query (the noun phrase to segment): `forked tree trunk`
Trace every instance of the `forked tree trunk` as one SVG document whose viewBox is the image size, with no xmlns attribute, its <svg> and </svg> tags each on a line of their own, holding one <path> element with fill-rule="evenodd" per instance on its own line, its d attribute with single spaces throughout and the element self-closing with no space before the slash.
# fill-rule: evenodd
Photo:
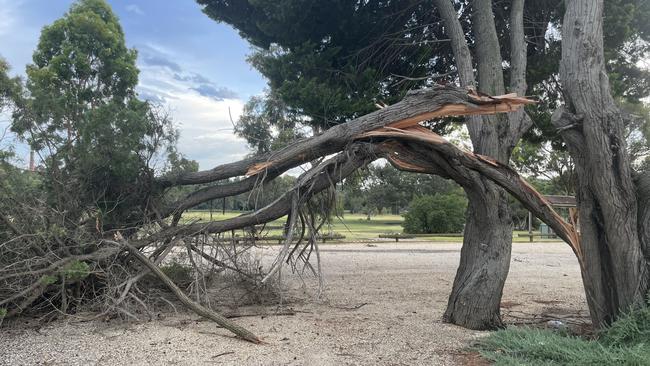
<svg viewBox="0 0 650 366">
<path fill-rule="evenodd" d="M 611 323 L 623 311 L 642 303 L 648 288 L 647 262 L 643 255 L 642 235 L 638 231 L 646 229 L 637 225 L 638 199 L 633 181 L 629 157 L 626 148 L 623 118 L 612 97 L 606 72 L 603 49 L 603 0 L 573 0 L 568 2 L 563 24 L 562 55 L 560 74 L 566 97 L 566 108 L 556 111 L 553 122 L 560 131 L 575 162 L 577 177 L 577 197 L 581 235 L 581 257 L 582 275 L 592 319 L 597 327 Z"/>
<path fill-rule="evenodd" d="M 509 269 L 512 238 L 512 222 L 507 195 L 501 188 L 477 175 L 473 175 L 472 183 L 463 186 L 469 200 L 460 264 L 444 316 L 445 321 L 473 329 L 493 329 L 502 326 L 500 314 L 500 303 L 503 289 Z M 475 59 L 478 71 L 478 90 L 490 94 L 503 94 L 504 85 L 500 47 L 495 26 L 491 0 L 478 0 L 473 3 L 472 31 L 476 39 Z M 529 125 L 522 110 L 509 115 L 471 117 L 466 121 L 475 152 L 492 157 L 507 164 L 513 147 Z M 476 88 L 472 56 L 465 38 L 465 33 L 459 21 L 451 0 L 437 0 L 436 2 L 451 42 L 462 86 Z M 523 0 L 514 0 L 511 18 L 511 91 L 523 94 L 526 89 L 525 75 L 526 63 L 526 50 L 523 31 Z"/>
</svg>

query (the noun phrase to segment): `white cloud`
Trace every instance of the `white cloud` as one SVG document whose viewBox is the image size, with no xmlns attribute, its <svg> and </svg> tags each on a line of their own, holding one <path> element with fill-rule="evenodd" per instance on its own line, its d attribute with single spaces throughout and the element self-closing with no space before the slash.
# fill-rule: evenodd
<svg viewBox="0 0 650 366">
<path fill-rule="evenodd" d="M 232 121 L 236 121 L 242 113 L 244 101 L 236 98 L 227 98 L 217 99 L 202 94 L 195 90 L 196 83 L 192 80 L 181 79 L 167 68 L 162 68 L 157 65 L 141 65 L 140 83 L 138 88 L 142 97 L 162 103 L 170 109 L 173 119 L 177 123 L 180 133 L 178 148 L 186 157 L 198 161 L 201 169 L 209 169 L 217 165 L 238 160 L 244 157 L 248 152 L 245 140 L 234 135 Z"/>
<path fill-rule="evenodd" d="M 17 9 L 24 1 L 10 0 L 0 0 L 0 8 L 2 12 L 0 16 L 0 36 L 11 33 L 13 27 L 16 22 L 17 13 Z"/>
<path fill-rule="evenodd" d="M 130 4 L 126 6 L 126 10 L 129 12 L 139 15 L 143 15 L 145 14 L 139 6 L 135 4 Z"/>
<path fill-rule="evenodd" d="M 181 134 L 177 149 L 186 156 L 199 162 L 201 169 L 208 169 L 217 165 L 242 159 L 248 152 L 245 140 L 234 135 L 230 115 L 235 121 L 240 115 L 244 105 L 243 101 L 235 99 L 228 99 L 221 101 L 198 95 L 187 93 L 170 103 L 176 122 L 178 120 Z"/>
</svg>

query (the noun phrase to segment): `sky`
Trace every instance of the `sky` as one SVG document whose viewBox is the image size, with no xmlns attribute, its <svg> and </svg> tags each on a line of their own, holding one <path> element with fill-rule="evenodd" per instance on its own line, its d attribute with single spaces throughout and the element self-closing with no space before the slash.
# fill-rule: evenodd
<svg viewBox="0 0 650 366">
<path fill-rule="evenodd" d="M 125 0 L 107 0 L 120 20 L 126 37 L 127 47 L 138 49 L 139 84 L 137 89 L 141 98 L 159 102 L 168 108 L 180 131 L 179 150 L 188 158 L 198 161 L 201 169 L 208 169 L 222 163 L 238 160 L 249 152 L 244 140 L 233 135 L 231 117 L 236 120 L 241 113 L 244 104 L 250 97 L 261 93 L 267 84 L 264 78 L 245 61 L 252 48 L 231 27 L 215 22 L 201 12 L 201 8 L 195 1 Z M 32 54 L 37 45 L 41 29 L 62 16 L 73 2 L 72 0 L 0 0 L 0 54 L 12 67 L 11 74 L 24 76 L 25 66 L 30 63 Z M 0 116 L 0 135 L 8 123 L 7 116 Z M 27 152 L 24 146 L 19 146 L 16 153 L 25 161 Z"/>
</svg>

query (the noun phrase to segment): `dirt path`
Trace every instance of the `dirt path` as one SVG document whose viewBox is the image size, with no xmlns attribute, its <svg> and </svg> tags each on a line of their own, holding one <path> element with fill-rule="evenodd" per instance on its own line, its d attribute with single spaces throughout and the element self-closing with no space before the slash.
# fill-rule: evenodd
<svg viewBox="0 0 650 366">
<path fill-rule="evenodd" d="M 292 316 L 246 317 L 235 320 L 263 338 L 268 344 L 256 346 L 233 338 L 224 330 L 191 314 L 164 316 L 155 321 L 136 324 L 94 322 L 86 323 L 53 323 L 41 327 L 37 324 L 5 323 L 0 334 L 0 365 L 159 365 L 163 364 L 190 365 L 222 364 L 227 365 L 453 365 L 467 362 L 461 351 L 471 340 L 485 334 L 442 323 L 441 319 L 459 259 L 459 244 L 401 242 L 397 244 L 379 243 L 372 247 L 363 244 L 325 245 L 321 247 L 326 279 L 326 292 L 322 301 L 316 301 L 311 294 L 315 286 L 307 286 L 308 293 L 301 290 L 300 281 L 294 276 L 287 280 L 290 286 L 289 297 L 300 300 L 289 305 L 298 312 Z M 567 245 L 559 243 L 527 244 L 514 243 L 510 275 L 504 292 L 503 303 L 507 321 L 533 320 L 533 315 L 544 313 L 559 317 L 578 312 L 584 314 L 586 307 L 577 262 Z M 259 312 L 265 309 L 248 308 L 241 311 Z"/>
</svg>

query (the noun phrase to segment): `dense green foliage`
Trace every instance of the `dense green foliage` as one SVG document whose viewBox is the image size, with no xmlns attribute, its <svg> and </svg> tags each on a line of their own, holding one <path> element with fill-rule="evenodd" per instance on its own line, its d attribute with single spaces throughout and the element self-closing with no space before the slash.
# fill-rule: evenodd
<svg viewBox="0 0 650 366">
<path fill-rule="evenodd" d="M 0 113 L 1 113 L 8 109 L 13 103 L 16 93 L 18 93 L 20 88 L 20 80 L 17 78 L 11 78 L 8 74 L 9 66 L 5 60 L 0 56 Z M 2 140 L 4 136 L 0 136 L 0 164 L 6 163 L 13 155 L 12 146 L 10 145 L 5 146 L 5 141 Z"/>
<path fill-rule="evenodd" d="M 563 332 L 530 328 L 513 327 L 492 333 L 479 341 L 478 348 L 483 356 L 499 365 L 647 365 L 650 359 L 650 307 L 644 307 L 623 316 L 602 332 L 596 340 L 591 340 L 569 335 Z"/>
<path fill-rule="evenodd" d="M 16 93 L 18 92 L 20 79 L 16 78 L 11 78 L 8 74 L 9 66 L 5 60 L 0 56 L 0 112 L 1 112 L 12 103 Z"/>
<path fill-rule="evenodd" d="M 458 233 L 462 232 L 465 221 L 465 212 L 467 204 L 465 197 L 459 194 L 453 194 L 443 195 L 437 194 L 419 197 L 414 199 L 409 206 L 408 212 L 404 215 L 405 219 L 403 224 L 404 232 L 415 234 L 444 233 Z"/>
<path fill-rule="evenodd" d="M 28 142 L 41 157 L 44 164 L 44 186 L 48 192 L 48 201 L 55 209 L 67 212 L 70 225 L 78 224 L 78 220 L 87 215 L 95 216 L 99 227 L 129 224 L 141 216 L 138 212 L 150 193 L 150 183 L 153 173 L 149 164 L 163 148 L 174 141 L 175 133 L 166 115 L 137 98 L 135 87 L 137 83 L 136 52 L 126 48 L 123 32 L 116 16 L 104 0 L 81 0 L 73 5 L 66 15 L 43 29 L 37 48 L 33 55 L 33 64 L 27 67 L 26 91 L 17 100 L 12 129 Z"/>
<path fill-rule="evenodd" d="M 135 90 L 138 79 L 135 51 L 126 47 L 124 34 L 117 18 L 104 0 L 78 0 L 64 16 L 43 29 L 31 65 L 27 66 L 25 81 L 7 77 L 7 63 L 0 62 L 0 107 L 12 113 L 12 129 L 20 139 L 28 143 L 37 158 L 35 171 L 28 171 L 14 165 L 10 155 L 4 152 L 0 159 L 0 265 L 4 273 L 0 281 L 0 303 L 10 317 L 23 312 L 57 309 L 56 314 L 71 313 L 86 305 L 110 304 L 114 309 L 116 284 L 133 275 L 129 262 L 120 262 L 116 255 L 105 264 L 106 256 L 94 255 L 108 246 L 104 241 L 108 238 L 130 238 L 151 221 L 160 203 L 159 191 L 153 186 L 154 168 L 168 156 L 167 175 L 197 168 L 196 163 L 180 157 L 173 148 L 177 135 L 166 112 L 139 99 Z"/>
<path fill-rule="evenodd" d="M 414 85 L 425 82 L 404 79 L 395 75 L 420 77 L 436 71 L 449 72 L 449 58 L 436 56 L 450 54 L 448 43 L 439 41 L 445 38 L 440 27 L 426 27 L 432 20 L 432 9 L 429 3 L 416 0 L 373 1 L 367 2 L 335 1 L 247 1 L 199 0 L 206 14 L 215 20 L 229 24 L 239 30 L 241 36 L 260 48 L 251 58 L 251 62 L 269 81 L 270 86 L 289 106 L 310 119 L 309 124 L 322 129 L 374 110 L 377 101 L 393 102 Z M 440 51 L 441 46 L 448 51 Z M 430 62 L 436 58 L 440 62 Z"/>
</svg>

